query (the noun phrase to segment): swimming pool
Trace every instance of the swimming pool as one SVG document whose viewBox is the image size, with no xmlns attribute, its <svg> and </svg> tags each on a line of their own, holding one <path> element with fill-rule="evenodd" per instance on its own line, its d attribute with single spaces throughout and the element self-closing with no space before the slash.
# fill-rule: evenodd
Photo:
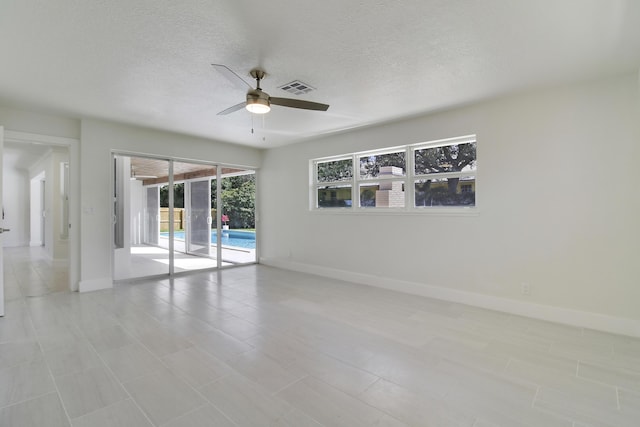
<svg viewBox="0 0 640 427">
<path fill-rule="evenodd" d="M 255 232 L 251 231 L 247 231 L 223 230 L 222 232 L 221 241 L 222 245 L 238 247 L 248 249 L 255 249 L 256 245 L 256 241 Z M 177 240 L 185 240 L 185 231 L 177 231 L 173 233 Z M 217 237 L 216 230 L 212 230 L 211 235 L 211 243 L 217 243 Z M 164 237 L 168 237 L 169 232 L 163 232 L 160 234 Z"/>
</svg>

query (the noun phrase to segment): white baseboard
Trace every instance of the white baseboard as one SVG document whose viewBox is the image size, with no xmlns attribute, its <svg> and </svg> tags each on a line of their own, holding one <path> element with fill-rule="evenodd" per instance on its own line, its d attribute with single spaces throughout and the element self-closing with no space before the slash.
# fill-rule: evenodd
<svg viewBox="0 0 640 427">
<path fill-rule="evenodd" d="M 31 241 L 28 245 L 32 247 L 43 246 L 42 241 Z"/>
<path fill-rule="evenodd" d="M 109 289 L 113 287 L 112 278 L 110 277 L 108 278 L 104 278 L 85 280 L 81 280 L 79 283 L 79 287 L 78 292 L 87 292 L 105 289 Z"/>
<path fill-rule="evenodd" d="M 474 306 L 537 319 L 618 334 L 636 337 L 640 337 L 640 320 L 630 319 L 560 307 L 533 303 L 495 296 L 470 292 L 413 282 L 399 280 L 298 262 L 285 258 L 260 258 L 260 264 L 295 271 L 307 273 L 411 294 Z"/>
</svg>

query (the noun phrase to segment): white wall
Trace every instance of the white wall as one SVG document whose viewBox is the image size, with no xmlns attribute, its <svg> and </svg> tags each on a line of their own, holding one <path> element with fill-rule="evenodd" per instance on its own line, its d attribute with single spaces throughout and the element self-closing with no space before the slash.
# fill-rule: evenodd
<svg viewBox="0 0 640 427">
<path fill-rule="evenodd" d="M 28 212 L 30 221 L 29 238 L 29 246 L 42 246 L 44 241 L 44 237 L 42 229 L 42 223 L 43 219 L 42 215 L 43 207 L 42 192 L 43 182 L 46 178 L 44 172 L 41 172 L 30 179 L 30 192 L 29 196 L 30 200 L 30 204 Z"/>
<path fill-rule="evenodd" d="M 3 246 L 7 247 L 24 246 L 29 244 L 29 217 L 24 213 L 29 211 L 29 181 L 28 172 L 14 167 L 14 156 L 10 154 L 5 154 L 3 160 L 3 198 L 4 220 L 3 227 L 11 230 L 10 232 L 3 234 Z"/>
<path fill-rule="evenodd" d="M 67 149 L 55 149 L 52 154 L 51 158 L 53 174 L 53 179 L 50 186 L 47 186 L 47 191 L 51 196 L 51 208 L 53 212 L 50 225 L 52 242 L 54 242 L 52 255 L 54 260 L 64 260 L 68 259 L 69 253 L 69 243 L 68 236 L 64 236 L 63 223 L 64 208 L 63 205 L 62 182 L 63 178 L 62 173 L 61 164 L 69 162 L 69 154 Z"/>
<path fill-rule="evenodd" d="M 124 242 L 129 244 L 129 246 L 134 245 L 138 245 L 142 243 L 143 227 L 143 215 L 144 211 L 143 202 L 145 196 L 142 181 L 138 180 L 130 181 L 129 186 L 130 197 L 128 206 L 130 210 L 130 238 L 129 242 Z"/>
<path fill-rule="evenodd" d="M 44 203 L 40 207 L 40 211 L 44 221 L 43 235 L 40 236 L 42 241 L 44 241 L 44 248 L 48 257 L 53 259 L 54 247 L 52 223 L 54 212 L 52 204 L 53 196 L 52 197 L 53 174 L 52 151 L 49 151 L 46 155 L 29 168 L 29 175 L 30 179 L 37 177 L 43 177 L 44 183 Z M 34 190 L 37 191 L 36 197 L 40 197 L 41 191 L 39 187 Z M 33 225 L 37 225 L 35 220 Z"/>
<path fill-rule="evenodd" d="M 45 135 L 78 139 L 80 135 L 80 121 L 72 118 L 52 114 L 30 111 L 3 104 L 0 99 L 0 124 L 7 130 Z"/>
<path fill-rule="evenodd" d="M 260 167 L 263 151 L 251 148 L 165 132 L 95 120 L 83 120 L 81 124 L 81 178 L 80 182 L 81 206 L 81 244 L 82 256 L 80 273 L 80 291 L 104 288 L 112 286 L 112 230 L 111 225 L 112 151 L 160 155 L 190 161 L 209 161 L 249 167 Z"/>
<path fill-rule="evenodd" d="M 617 323 L 612 329 L 640 335 L 640 289 L 636 267 L 640 246 L 640 193 L 636 179 L 640 150 L 638 77 L 635 73 L 608 79 L 525 94 L 396 123 L 349 132 L 314 141 L 267 150 L 263 163 L 259 199 L 263 219 L 261 246 L 262 262 L 313 272 L 532 315 L 548 312 L 543 317 L 574 323 L 584 321 L 607 330 L 605 323 Z M 478 142 L 478 215 L 466 217 L 419 215 L 352 215 L 309 212 L 308 162 L 312 158 L 465 135 L 476 134 Z M 521 282 L 530 283 L 532 296 L 521 294 Z"/>
</svg>

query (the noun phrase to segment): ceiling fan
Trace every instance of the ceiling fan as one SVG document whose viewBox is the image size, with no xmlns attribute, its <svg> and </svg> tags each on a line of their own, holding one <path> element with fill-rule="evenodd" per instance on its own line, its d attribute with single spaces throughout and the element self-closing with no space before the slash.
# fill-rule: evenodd
<svg viewBox="0 0 640 427">
<path fill-rule="evenodd" d="M 289 98 L 271 97 L 268 93 L 264 92 L 260 86 L 260 81 L 265 78 L 266 74 L 264 70 L 258 68 L 251 70 L 250 74 L 256 81 L 256 87 L 255 89 L 248 83 L 231 69 L 224 65 L 218 64 L 211 64 L 236 85 L 238 80 L 249 87 L 246 97 L 246 101 L 242 102 L 217 113 L 217 115 L 226 115 L 244 108 L 253 113 L 258 114 L 264 114 L 270 111 L 271 105 L 275 105 L 293 108 L 321 111 L 326 111 L 330 105 L 319 103 Z"/>
</svg>

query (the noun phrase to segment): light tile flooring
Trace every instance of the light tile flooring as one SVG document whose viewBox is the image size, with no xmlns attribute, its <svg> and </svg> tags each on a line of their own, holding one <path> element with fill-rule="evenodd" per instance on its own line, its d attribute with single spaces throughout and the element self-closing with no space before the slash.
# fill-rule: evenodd
<svg viewBox="0 0 640 427">
<path fill-rule="evenodd" d="M 180 278 L 118 285 L 112 290 L 82 294 L 66 292 L 47 284 L 46 261 L 25 265 L 25 251 L 6 250 L 7 316 L 0 320 L 0 426 L 172 426 L 465 426 L 469 427 L 522 426 L 640 426 L 640 340 L 518 317 L 476 308 L 261 266 L 249 266 Z"/>
</svg>

